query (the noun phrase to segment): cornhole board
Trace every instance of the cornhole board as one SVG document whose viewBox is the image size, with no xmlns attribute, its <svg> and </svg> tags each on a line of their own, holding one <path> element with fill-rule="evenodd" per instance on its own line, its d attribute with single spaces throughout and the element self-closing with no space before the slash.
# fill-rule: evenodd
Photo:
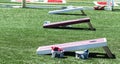
<svg viewBox="0 0 120 64">
<path fill-rule="evenodd" d="M 26 0 L 26 2 L 39 2 L 39 0 Z M 22 0 L 11 0 L 11 2 L 22 2 Z"/>
<path fill-rule="evenodd" d="M 50 11 L 47 13 L 52 14 L 61 13 L 73 11 L 79 10 L 83 13 L 81 14 L 85 14 L 83 10 L 83 7 L 70 7 L 69 9 L 69 7 L 65 9 L 57 10 Z"/>
<path fill-rule="evenodd" d="M 86 49 L 99 47 L 103 47 L 103 48 L 107 54 L 109 58 L 110 57 L 114 57 L 113 56 L 110 50 L 107 45 L 107 41 L 106 38 L 99 38 L 97 39 L 88 40 L 82 41 L 71 42 L 67 43 L 59 44 L 44 46 L 41 46 L 36 50 L 37 54 L 41 54 L 39 55 L 46 54 L 50 54 L 51 52 L 51 47 L 53 47 L 53 46 L 61 48 L 65 51 L 73 51 L 82 49 Z"/>
<path fill-rule="evenodd" d="M 90 18 L 79 18 L 81 19 L 70 20 L 58 22 L 56 22 L 48 24 L 44 24 L 43 27 L 46 28 L 59 27 L 64 26 L 62 27 L 69 25 L 81 23 L 88 23 L 88 24 L 90 28 L 90 30 L 94 30 L 94 29 L 91 23 L 90 22 Z"/>
<path fill-rule="evenodd" d="M 98 6 L 108 6 L 107 3 L 108 2 L 102 1 L 94 1 L 93 3 Z M 114 6 L 119 6 L 119 5 L 114 2 Z M 110 6 L 113 6 L 112 2 L 111 4 L 110 2 Z"/>
<path fill-rule="evenodd" d="M 59 4 L 66 3 L 66 0 L 43 0 L 46 2 L 44 3 L 48 3 Z"/>
</svg>

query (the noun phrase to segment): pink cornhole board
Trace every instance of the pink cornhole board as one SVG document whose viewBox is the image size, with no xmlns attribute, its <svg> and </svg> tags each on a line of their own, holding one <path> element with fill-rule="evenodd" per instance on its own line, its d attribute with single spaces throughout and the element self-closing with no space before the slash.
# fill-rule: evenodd
<svg viewBox="0 0 120 64">
<path fill-rule="evenodd" d="M 101 38 L 97 39 L 89 40 L 81 41 L 71 42 L 67 43 L 59 44 L 44 46 L 40 46 L 36 51 L 37 51 L 37 54 L 50 54 L 51 52 L 51 47 L 55 46 L 61 48 L 65 51 L 73 51 L 83 49 L 95 48 L 96 47 L 107 46 L 107 42 L 106 38 Z"/>
<path fill-rule="evenodd" d="M 65 21 L 57 22 L 46 24 L 43 25 L 44 28 L 51 27 L 56 27 L 69 25 L 81 23 L 88 23 L 89 22 L 90 24 L 90 18 L 79 18 L 81 19 L 69 20 Z"/>
</svg>

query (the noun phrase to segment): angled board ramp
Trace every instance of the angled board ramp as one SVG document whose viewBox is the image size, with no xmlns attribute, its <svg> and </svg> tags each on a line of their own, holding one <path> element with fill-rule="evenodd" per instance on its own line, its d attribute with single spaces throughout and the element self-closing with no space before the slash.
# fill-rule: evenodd
<svg viewBox="0 0 120 64">
<path fill-rule="evenodd" d="M 44 46 L 41 46 L 36 50 L 37 54 L 50 54 L 51 52 L 51 47 L 53 47 L 53 46 L 61 48 L 65 51 L 73 51 L 82 49 L 86 49 L 99 47 L 103 47 L 103 48 L 107 54 L 108 56 L 108 57 L 112 58 L 113 56 L 110 50 L 107 45 L 107 41 L 106 38 L 98 38 L 100 39 L 96 39 L 81 41 L 71 42 L 67 43 L 59 44 Z"/>
<path fill-rule="evenodd" d="M 50 14 L 54 14 L 67 12 L 80 10 L 82 13 L 83 14 L 85 14 L 83 10 L 83 7 L 69 7 L 65 9 L 57 10 L 49 11 L 48 13 Z"/>
<path fill-rule="evenodd" d="M 90 22 L 90 18 L 79 18 L 81 19 L 70 20 L 58 22 L 56 22 L 48 24 L 44 24 L 43 27 L 46 28 L 59 27 L 64 26 L 62 27 L 69 25 L 81 23 L 88 23 L 88 24 L 90 28 L 90 30 L 95 30 Z"/>
</svg>

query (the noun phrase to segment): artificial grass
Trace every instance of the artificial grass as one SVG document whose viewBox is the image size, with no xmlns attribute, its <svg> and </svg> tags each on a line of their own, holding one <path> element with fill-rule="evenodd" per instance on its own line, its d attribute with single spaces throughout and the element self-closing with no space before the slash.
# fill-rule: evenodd
<svg viewBox="0 0 120 64">
<path fill-rule="evenodd" d="M 119 64 L 120 60 L 120 56 L 119 52 L 120 52 L 119 44 L 120 40 L 119 36 L 120 28 L 119 21 L 120 21 L 119 17 L 120 17 L 119 7 L 114 11 L 101 11 L 85 10 L 85 12 L 87 15 L 88 16 L 77 15 L 82 13 L 78 12 L 80 11 L 70 12 L 66 15 L 54 15 L 48 14 L 48 11 L 53 10 L 55 9 L 41 9 L 23 8 L 0 8 L 1 12 L 0 13 L 0 63 L 3 64 L 81 64 L 79 63 L 88 64 Z M 103 38 L 101 37 L 106 37 L 108 41 L 108 45 L 113 54 L 116 56 L 116 59 L 100 58 L 95 58 L 93 57 L 86 60 L 77 59 L 76 60 L 74 56 L 70 55 L 66 56 L 67 57 L 62 59 L 56 58 L 51 58 L 51 55 L 38 55 L 36 54 L 36 50 L 39 46 L 55 44 L 62 43 L 77 41 L 92 39 L 99 38 Z M 53 22 L 61 21 L 66 20 L 73 19 L 82 18 L 85 17 L 89 17 L 91 18 L 91 22 L 96 29 L 96 31 L 83 30 L 57 29 L 46 29 L 42 27 L 43 23 L 47 20 Z M 105 53 L 103 49 L 101 48 L 92 48 L 94 49 L 89 49 L 90 52 L 95 53 Z M 78 25 L 74 25 L 73 27 L 89 27 L 85 24 L 76 24 Z"/>
</svg>

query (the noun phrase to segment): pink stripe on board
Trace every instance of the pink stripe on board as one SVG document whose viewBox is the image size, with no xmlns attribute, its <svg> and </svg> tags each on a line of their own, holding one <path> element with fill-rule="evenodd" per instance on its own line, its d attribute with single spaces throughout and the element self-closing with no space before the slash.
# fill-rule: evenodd
<svg viewBox="0 0 120 64">
<path fill-rule="evenodd" d="M 48 2 L 58 2 L 62 3 L 62 0 L 48 0 Z"/>
</svg>

